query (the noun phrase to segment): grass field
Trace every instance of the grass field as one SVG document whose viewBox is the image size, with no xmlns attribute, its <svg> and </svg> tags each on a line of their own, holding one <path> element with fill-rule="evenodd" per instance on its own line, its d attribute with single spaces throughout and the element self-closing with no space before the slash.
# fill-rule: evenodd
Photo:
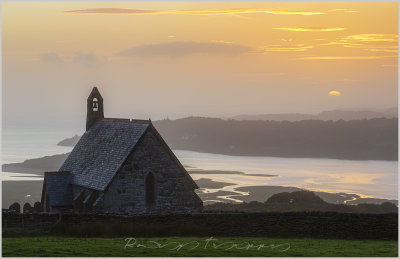
<svg viewBox="0 0 400 259">
<path fill-rule="evenodd" d="M 301 256 L 314 257 L 346 257 L 350 256 L 365 257 L 398 257 L 398 241 L 345 240 L 325 239 L 264 238 L 240 237 L 241 238 L 197 237 L 139 238 L 134 239 L 118 238 L 82 238 L 51 236 L 39 236 L 37 237 L 7 237 L 2 239 L 2 255 L 8 257 L 26 257 L 51 256 L 56 257 L 60 256 L 72 257 L 76 256 L 85 257 L 123 257 L 170 256 L 170 257 L 181 256 L 191 257 L 204 256 L 210 257 L 221 256 L 229 257 L 236 256 L 281 257 Z"/>
</svg>

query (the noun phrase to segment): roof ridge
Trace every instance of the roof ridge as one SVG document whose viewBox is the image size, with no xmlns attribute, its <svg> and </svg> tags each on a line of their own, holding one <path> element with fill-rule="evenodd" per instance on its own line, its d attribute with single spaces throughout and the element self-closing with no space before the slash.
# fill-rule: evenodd
<svg viewBox="0 0 400 259">
<path fill-rule="evenodd" d="M 141 119 L 131 119 L 131 122 L 136 123 L 150 124 L 150 121 L 149 120 Z"/>
<path fill-rule="evenodd" d="M 97 121 L 111 121 L 126 122 L 130 122 L 130 119 L 124 118 L 98 118 Z"/>
<path fill-rule="evenodd" d="M 137 123 L 146 124 L 150 124 L 151 122 L 150 120 L 142 119 L 138 119 L 120 118 L 99 118 L 96 121 L 114 122 L 126 122 Z"/>
<path fill-rule="evenodd" d="M 50 175 L 66 175 L 70 174 L 70 171 L 51 171 L 49 172 L 44 172 L 45 176 Z"/>
</svg>

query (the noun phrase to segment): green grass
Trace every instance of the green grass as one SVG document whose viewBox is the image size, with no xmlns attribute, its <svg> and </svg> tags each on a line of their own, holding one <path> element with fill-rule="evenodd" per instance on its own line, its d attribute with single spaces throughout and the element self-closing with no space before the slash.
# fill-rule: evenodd
<svg viewBox="0 0 400 259">
<path fill-rule="evenodd" d="M 171 257 L 180 256 L 192 257 L 205 256 L 210 257 L 223 256 L 227 257 L 242 256 L 275 257 L 299 257 L 303 256 L 312 257 L 346 257 L 350 256 L 365 257 L 398 257 L 398 241 L 349 240 L 296 238 L 265 238 L 227 237 L 221 238 L 215 237 L 206 244 L 207 237 L 178 237 L 156 238 L 136 238 L 136 244 L 132 238 L 130 245 L 126 247 L 127 241 L 123 238 L 83 238 L 48 236 L 37 236 L 35 237 L 7 237 L 2 239 L 2 248 L 3 256 L 10 257 L 60 256 L 72 257 L 76 256 L 85 257 L 135 257 L 158 256 L 167 256 Z M 184 245 L 181 249 L 178 245 Z"/>
</svg>

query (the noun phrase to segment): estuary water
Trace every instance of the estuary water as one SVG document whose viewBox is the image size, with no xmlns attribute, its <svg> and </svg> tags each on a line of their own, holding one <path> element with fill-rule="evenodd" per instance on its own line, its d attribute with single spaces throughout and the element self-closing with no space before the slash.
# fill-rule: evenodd
<svg viewBox="0 0 400 259">
<path fill-rule="evenodd" d="M 363 197 L 370 197 L 392 199 L 397 199 L 398 195 L 398 161 L 364 161 L 306 158 L 287 158 L 265 157 L 239 156 L 232 156 L 175 150 L 174 152 L 184 165 L 189 165 L 195 168 L 187 168 L 190 170 L 198 168 L 205 170 L 239 171 L 247 174 L 234 174 L 233 172 L 228 174 L 215 174 L 216 172 L 209 174 L 196 173 L 191 175 L 194 180 L 202 178 L 209 178 L 214 180 L 238 184 L 233 187 L 247 186 L 266 185 L 299 187 L 317 191 L 322 191 L 336 193 L 340 192 L 358 194 Z M 229 187 L 223 190 L 229 190 Z"/>
<path fill-rule="evenodd" d="M 220 182 L 233 183 L 234 187 L 262 185 L 289 186 L 336 193 L 341 192 L 358 194 L 363 197 L 371 197 L 391 199 L 398 199 L 398 161 L 363 161 L 309 158 L 286 158 L 239 156 L 233 156 L 178 150 L 173 150 L 180 161 L 189 171 L 196 170 L 191 175 L 194 180 L 205 178 Z M 62 147 L 55 145 L 60 141 L 75 134 L 81 135 L 83 133 L 70 131 L 6 131 L 2 135 L 2 163 L 10 163 L 21 162 L 28 159 L 70 152 L 72 147 Z M 2 172 L 2 181 L 42 180 L 42 178 L 33 175 L 8 172 Z"/>
</svg>

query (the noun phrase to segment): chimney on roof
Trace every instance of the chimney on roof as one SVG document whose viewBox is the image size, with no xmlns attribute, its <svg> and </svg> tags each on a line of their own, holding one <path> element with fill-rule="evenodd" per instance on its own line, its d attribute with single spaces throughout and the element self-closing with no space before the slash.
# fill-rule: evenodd
<svg viewBox="0 0 400 259">
<path fill-rule="evenodd" d="M 91 127 L 98 118 L 104 118 L 103 99 L 100 93 L 97 88 L 98 87 L 94 87 L 91 92 L 88 98 L 87 99 L 87 111 L 86 130 L 87 130 Z"/>
</svg>

